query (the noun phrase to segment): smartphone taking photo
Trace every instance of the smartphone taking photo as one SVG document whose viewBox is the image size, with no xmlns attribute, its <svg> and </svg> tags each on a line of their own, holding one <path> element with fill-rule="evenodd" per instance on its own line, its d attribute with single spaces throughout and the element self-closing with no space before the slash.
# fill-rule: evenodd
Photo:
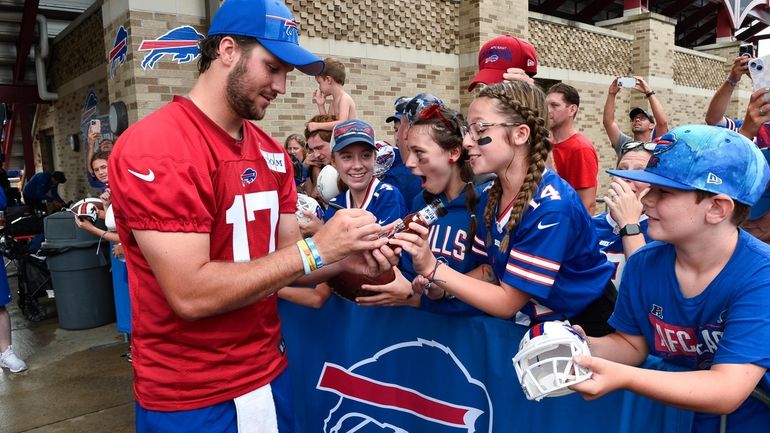
<svg viewBox="0 0 770 433">
<path fill-rule="evenodd" d="M 99 119 L 91 119 L 90 124 L 89 131 L 91 132 L 100 133 L 101 131 L 101 123 Z"/>
<path fill-rule="evenodd" d="M 633 77 L 619 77 L 617 80 L 617 86 L 620 87 L 627 88 L 631 88 L 635 87 L 637 83 L 637 79 Z"/>
<path fill-rule="evenodd" d="M 739 48 L 739 56 L 746 56 L 752 58 L 754 57 L 754 45 L 752 44 L 741 44 Z"/>
</svg>

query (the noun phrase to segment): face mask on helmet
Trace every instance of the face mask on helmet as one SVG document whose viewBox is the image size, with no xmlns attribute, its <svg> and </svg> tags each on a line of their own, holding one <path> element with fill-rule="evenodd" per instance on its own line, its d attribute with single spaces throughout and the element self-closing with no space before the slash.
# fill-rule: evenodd
<svg viewBox="0 0 770 433">
<path fill-rule="evenodd" d="M 85 200 L 81 200 L 73 205 L 70 210 L 74 214 L 76 218 L 83 220 L 87 220 L 94 224 L 98 218 L 98 208 L 94 202 Z"/>
<path fill-rule="evenodd" d="M 539 324 L 530 329 L 521 340 L 518 353 L 512 360 L 520 383 L 527 399 L 538 401 L 545 397 L 555 397 L 564 395 L 574 392 L 567 387 L 591 378 L 591 371 L 574 363 L 572 357 L 576 355 L 590 355 L 587 343 L 571 326 L 569 322 L 551 321 Z"/>
</svg>

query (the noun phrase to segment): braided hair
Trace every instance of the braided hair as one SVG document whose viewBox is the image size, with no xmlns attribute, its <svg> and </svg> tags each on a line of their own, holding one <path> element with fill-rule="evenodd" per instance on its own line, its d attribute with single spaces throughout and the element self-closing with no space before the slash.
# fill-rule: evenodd
<svg viewBox="0 0 770 433">
<path fill-rule="evenodd" d="M 509 121 L 525 124 L 529 127 L 530 131 L 528 152 L 526 157 L 529 164 L 523 183 L 514 200 L 509 220 L 506 226 L 506 233 L 500 245 L 501 252 L 507 250 L 510 235 L 521 220 L 528 204 L 536 192 L 543 175 L 548 154 L 552 147 L 548 137 L 547 111 L 544 94 L 538 87 L 518 81 L 500 83 L 485 87 L 477 96 L 496 100 L 495 106 L 498 113 L 509 118 Z M 496 178 L 489 192 L 489 199 L 484 214 L 484 221 L 488 233 L 486 241 L 488 247 L 491 243 L 491 228 L 495 209 L 502 195 L 502 186 L 500 180 Z"/>
<path fill-rule="evenodd" d="M 463 116 L 458 112 L 436 103 L 423 109 L 412 127 L 423 125 L 429 126 L 428 130 L 432 140 L 444 150 L 450 151 L 458 147 L 461 151 L 460 156 L 456 163 L 460 170 L 460 178 L 465 184 L 464 191 L 466 196 L 465 204 L 471 218 L 467 229 L 466 250 L 471 247 L 477 228 L 477 220 L 475 212 L 479 199 L 473 184 L 474 174 L 469 162 L 468 150 L 463 147 L 463 138 L 460 127 L 466 123 Z M 435 196 L 426 190 L 423 190 L 423 198 L 426 204 L 432 202 Z"/>
</svg>

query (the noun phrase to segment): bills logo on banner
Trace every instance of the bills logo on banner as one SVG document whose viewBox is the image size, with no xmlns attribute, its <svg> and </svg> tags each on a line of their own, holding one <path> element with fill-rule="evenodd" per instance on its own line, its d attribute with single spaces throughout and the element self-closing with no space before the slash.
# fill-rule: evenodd
<svg viewBox="0 0 770 433">
<path fill-rule="evenodd" d="M 347 369 L 331 363 L 325 363 L 316 388 L 339 395 L 340 400 L 331 410 L 325 421 L 324 432 L 383 431 L 411 431 L 417 426 L 422 426 L 419 431 L 440 431 L 445 430 L 455 432 L 492 432 L 491 417 L 491 400 L 484 384 L 470 375 L 467 369 L 449 348 L 436 341 L 419 340 L 394 344 L 359 362 Z M 443 383 L 441 388 L 436 387 L 434 382 L 421 375 L 389 377 L 387 365 L 428 365 L 442 370 Z M 485 402 L 484 407 L 475 407 L 479 402 Z M 417 361 L 428 363 L 424 364 L 413 364 Z"/>
<path fill-rule="evenodd" d="M 109 54 L 110 70 L 110 78 L 114 78 L 115 71 L 119 65 L 124 64 L 126 60 L 128 49 L 127 32 L 124 26 L 120 26 L 117 30 L 113 46 Z"/>
<path fill-rule="evenodd" d="M 141 63 L 142 68 L 146 70 L 148 68 L 152 69 L 163 56 L 168 55 L 172 56 L 171 59 L 179 64 L 191 62 L 200 55 L 199 41 L 205 37 L 191 26 L 187 25 L 175 28 L 153 40 L 143 40 L 138 49 L 140 51 L 149 51 L 144 58 Z"/>
<path fill-rule="evenodd" d="M 551 432 L 590 433 L 601 432 L 646 433 L 652 431 L 692 431 L 692 413 L 664 405 L 628 392 L 614 392 L 588 403 L 578 393 L 536 402 L 525 399 L 511 361 L 523 336 L 529 329 L 504 320 L 482 316 L 469 317 L 435 314 L 410 308 L 362 307 L 332 295 L 320 309 L 308 308 L 280 300 L 281 332 L 287 344 L 288 368 L 293 384 L 296 430 L 304 432 L 342 433 L 444 433 Z M 661 361 L 653 368 L 666 369 Z"/>
<path fill-rule="evenodd" d="M 98 114 L 98 99 L 93 89 L 88 92 L 81 114 L 81 119 L 80 121 L 81 125 L 87 123 L 90 119 Z"/>
</svg>

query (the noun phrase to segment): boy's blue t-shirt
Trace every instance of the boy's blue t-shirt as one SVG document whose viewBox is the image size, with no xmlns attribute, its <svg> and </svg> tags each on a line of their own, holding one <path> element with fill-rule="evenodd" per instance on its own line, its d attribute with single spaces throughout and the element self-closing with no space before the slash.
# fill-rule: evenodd
<svg viewBox="0 0 770 433">
<path fill-rule="evenodd" d="M 570 318 L 580 313 L 590 304 L 602 296 L 615 268 L 599 250 L 590 217 L 575 190 L 551 170 L 546 170 L 534 195 L 516 228 L 509 238 L 508 248 L 502 252 L 499 247 L 507 231 L 505 227 L 509 219 L 510 209 L 504 211 L 501 217 L 492 222 L 491 232 L 492 244 L 486 246 L 487 232 L 483 218 L 485 208 L 489 199 L 488 190 L 483 193 L 476 212 L 480 219 L 472 250 L 491 264 L 498 279 L 513 287 L 530 295 L 535 302 L 530 301 L 520 312 L 537 322 Z"/>
<path fill-rule="evenodd" d="M 436 221 L 430 228 L 428 240 L 431 250 L 436 257 L 443 257 L 449 267 L 461 273 L 466 273 L 485 263 L 480 257 L 470 252 L 468 237 L 471 215 L 466 205 L 466 193 L 464 190 L 458 197 L 448 202 L 446 195 L 442 193 L 437 196 L 444 204 L 447 210 L 447 214 Z M 467 316 L 472 315 L 482 315 L 486 313 L 456 298 L 433 301 L 424 295 L 421 300 L 420 309 L 442 314 Z M 411 256 L 405 252 L 401 256 L 399 268 L 407 279 L 411 281 L 416 275 L 413 268 Z M 421 193 L 415 197 L 412 206 L 412 212 L 416 212 L 428 204 Z M 480 196 L 484 186 L 475 187 L 477 196 Z"/>
<path fill-rule="evenodd" d="M 382 226 L 389 224 L 406 215 L 407 211 L 406 205 L 403 197 L 399 191 L 392 186 L 377 179 L 373 178 L 368 188 L 364 202 L 357 207 L 371 212 L 377 219 L 377 223 Z M 350 191 L 348 190 L 331 199 L 330 202 L 341 206 L 344 208 L 352 208 L 352 201 Z M 324 216 L 324 221 L 328 221 L 338 210 L 329 205 Z"/>
<path fill-rule="evenodd" d="M 705 370 L 719 363 L 753 364 L 770 369 L 770 247 L 739 228 L 738 243 L 732 256 L 722 270 L 703 292 L 691 298 L 685 298 L 680 289 L 675 272 L 676 251 L 673 245 L 660 242 L 648 244 L 629 257 L 623 277 L 615 310 L 609 322 L 611 326 L 624 333 L 643 336 L 649 348 L 649 353 L 677 365 L 693 370 Z M 752 432 L 767 431 L 770 425 L 770 408 L 750 397 L 737 411 L 727 417 L 728 432 Z M 719 416 L 699 413 L 695 417 L 694 432 L 718 432 Z M 770 373 L 766 372 L 759 385 L 766 391 L 770 391 Z"/>
</svg>

